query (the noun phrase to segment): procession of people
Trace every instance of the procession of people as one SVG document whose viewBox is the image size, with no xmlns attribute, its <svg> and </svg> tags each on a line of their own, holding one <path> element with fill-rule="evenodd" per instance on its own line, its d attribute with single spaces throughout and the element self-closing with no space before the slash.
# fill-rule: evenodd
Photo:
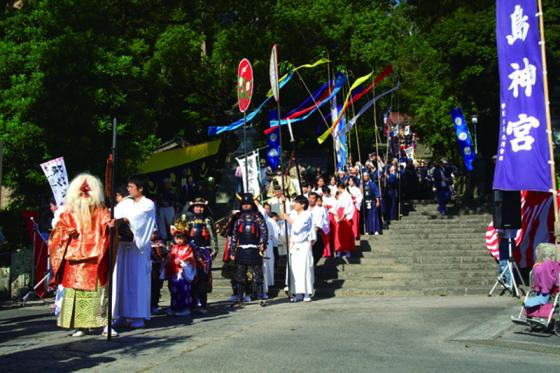
<svg viewBox="0 0 560 373">
<path fill-rule="evenodd" d="M 255 300 L 262 306 L 266 306 L 273 288 L 284 288 L 291 302 L 312 302 L 316 288 L 315 268 L 322 258 L 351 259 L 361 235 L 378 235 L 388 228 L 391 220 L 398 219 L 396 208 L 406 187 L 404 183 L 405 164 L 399 164 L 397 158 L 389 163 L 373 152 L 363 166 L 359 162 L 342 170 L 330 178 L 318 166 L 308 173 L 298 167 L 283 175 L 280 167 L 274 175 L 265 163 L 261 164 L 262 194 L 241 193 L 233 200 L 232 209 L 217 227 L 206 199 L 191 193 L 187 200 L 181 196 L 184 191 L 175 189 L 170 178 L 164 178 L 160 194 L 149 193 L 149 179 L 142 176 L 131 177 L 126 185 L 115 189 L 116 203 L 112 220 L 103 195 L 103 186 L 97 177 L 87 174 L 78 175 L 70 184 L 64 206 L 56 215 L 49 245 L 54 281 L 61 291 L 57 325 L 74 330 L 72 336 L 80 336 L 97 329 L 117 337 L 117 330 L 124 328 L 143 328 L 151 317 L 164 311 L 171 316 L 188 316 L 194 313 L 208 314 L 208 298 L 213 286 L 213 263 L 220 250 L 218 236 L 224 236 L 222 275 L 231 281 L 232 295 L 229 300 L 232 306 L 241 307 Z M 423 181 L 419 173 L 417 184 L 431 180 L 442 215 L 452 182 L 441 162 Z M 112 279 L 112 326 L 107 325 L 109 275 Z M 286 262 L 284 281 L 275 281 L 278 267 L 283 256 Z M 113 266 L 109 268 L 109 238 L 112 232 L 115 238 Z M 161 304 L 161 294 L 166 281 L 170 296 L 170 305 Z"/>
</svg>

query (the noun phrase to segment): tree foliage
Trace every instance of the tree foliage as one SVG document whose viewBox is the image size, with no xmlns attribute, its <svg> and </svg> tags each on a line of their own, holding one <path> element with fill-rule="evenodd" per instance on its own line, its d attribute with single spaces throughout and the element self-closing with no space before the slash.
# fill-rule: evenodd
<svg viewBox="0 0 560 373">
<path fill-rule="evenodd" d="M 411 116 L 422 139 L 439 154 L 458 157 L 449 111 L 459 104 L 466 114 L 478 113 L 480 118 L 479 137 L 484 155 L 489 157 L 495 150 L 497 133 L 498 77 L 495 35 L 495 4 L 483 0 L 424 1 L 354 0 L 270 0 L 241 2 L 188 0 L 25 0 L 19 9 L 6 2 L 0 17 L 0 137 L 5 145 L 4 184 L 14 188 L 20 205 L 33 205 L 36 192 L 47 186 L 38 165 L 45 160 L 63 155 L 72 174 L 87 169 L 101 176 L 110 146 L 111 119 L 118 117 L 120 169 L 122 174 L 132 174 L 159 142 L 180 134 L 193 143 L 204 141 L 208 125 L 221 125 L 237 118 L 235 88 L 237 63 L 246 56 L 253 64 L 256 83 L 253 102 L 258 104 L 268 90 L 268 68 L 270 48 L 276 42 L 283 67 L 308 63 L 327 56 L 331 61 L 330 65 L 301 73 L 307 88 L 297 78 L 282 91 L 282 111 L 289 110 L 306 98 L 309 93 L 337 70 L 345 72 L 352 79 L 392 64 L 397 72 L 377 89 L 378 93 L 400 80 L 401 90 L 377 104 L 378 124 L 385 110 L 401 111 Z M 544 0 L 549 60 L 549 80 L 554 83 L 558 79 L 560 34 L 560 0 Z M 296 129 L 301 145 L 319 148 L 315 141 L 318 126 L 325 128 L 319 115 Z M 363 151 L 370 150 L 373 139 L 373 118 L 371 111 L 358 122 Z M 553 103 L 558 101 L 559 92 L 557 87 L 553 92 Z M 256 123 L 264 126 L 265 114 Z"/>
</svg>

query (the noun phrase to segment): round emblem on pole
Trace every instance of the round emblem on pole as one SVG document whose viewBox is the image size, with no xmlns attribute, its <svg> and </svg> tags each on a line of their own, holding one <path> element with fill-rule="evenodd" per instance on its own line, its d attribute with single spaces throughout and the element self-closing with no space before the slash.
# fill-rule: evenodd
<svg viewBox="0 0 560 373">
<path fill-rule="evenodd" d="M 248 59 L 244 58 L 239 64 L 238 69 L 238 82 L 237 89 L 239 109 L 243 114 L 246 111 L 250 104 L 253 91 L 253 72 L 252 67 Z"/>
</svg>

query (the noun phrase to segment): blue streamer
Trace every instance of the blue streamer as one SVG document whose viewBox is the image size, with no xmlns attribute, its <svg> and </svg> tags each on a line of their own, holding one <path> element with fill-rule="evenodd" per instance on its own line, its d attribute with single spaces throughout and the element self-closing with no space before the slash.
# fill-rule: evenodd
<svg viewBox="0 0 560 373">
<path fill-rule="evenodd" d="M 246 115 L 246 119 L 242 118 L 226 126 L 208 126 L 208 135 L 217 135 L 226 132 L 235 130 L 243 126 L 243 123 L 252 121 L 262 109 L 267 102 L 273 98 L 273 96 L 270 96 L 265 99 L 257 109 Z M 292 78 L 294 73 L 290 73 L 285 79 L 280 82 L 279 86 L 280 90 Z"/>
</svg>

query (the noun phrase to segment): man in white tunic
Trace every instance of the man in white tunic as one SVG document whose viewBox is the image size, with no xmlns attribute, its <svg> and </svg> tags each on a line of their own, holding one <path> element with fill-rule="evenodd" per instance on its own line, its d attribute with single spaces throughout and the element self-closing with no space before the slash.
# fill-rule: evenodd
<svg viewBox="0 0 560 373">
<path fill-rule="evenodd" d="M 313 292 L 314 277 L 313 258 L 311 249 L 316 237 L 313 225 L 313 220 L 311 212 L 307 210 L 308 202 L 307 198 L 301 195 L 295 198 L 292 212 L 288 215 L 283 212 L 283 217 L 290 226 L 289 246 L 290 250 L 289 254 L 290 276 L 290 286 L 289 293 L 292 295 L 291 302 L 296 302 L 302 300 L 306 302 L 311 301 L 311 296 Z"/>
<path fill-rule="evenodd" d="M 151 251 L 151 235 L 156 225 L 155 204 L 143 195 L 147 184 L 146 179 L 139 177 L 134 177 L 129 180 L 127 189 L 131 198 L 125 199 L 115 207 L 115 219 L 122 224 L 128 224 L 133 234 L 132 242 L 121 241 L 119 245 L 115 269 L 113 276 L 113 293 L 114 305 L 113 313 L 115 320 L 115 324 L 127 324 L 132 327 L 139 328 L 144 327 L 144 320 L 150 319 L 151 265 L 150 255 Z"/>
</svg>

